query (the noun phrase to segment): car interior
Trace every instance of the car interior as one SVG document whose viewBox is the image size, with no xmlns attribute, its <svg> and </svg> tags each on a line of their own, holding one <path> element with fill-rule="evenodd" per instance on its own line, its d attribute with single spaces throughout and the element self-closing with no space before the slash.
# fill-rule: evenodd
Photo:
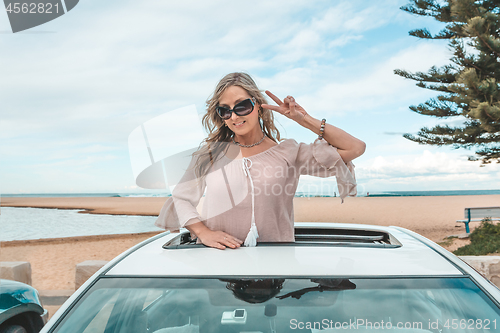
<svg viewBox="0 0 500 333">
<path fill-rule="evenodd" d="M 320 332 L 352 330 L 358 332 L 378 331 L 433 332 L 437 333 L 456 332 L 494 332 L 500 316 L 495 306 L 469 278 L 416 278 L 412 279 L 392 278 L 383 279 L 343 278 L 321 278 L 299 279 L 274 278 L 260 279 L 174 279 L 152 278 L 147 279 L 131 279 L 125 284 L 109 279 L 83 299 L 72 315 L 55 332 L 87 333 L 92 332 L 115 333 L 133 333 L 200 332 L 205 333 L 246 332 Z"/>
</svg>

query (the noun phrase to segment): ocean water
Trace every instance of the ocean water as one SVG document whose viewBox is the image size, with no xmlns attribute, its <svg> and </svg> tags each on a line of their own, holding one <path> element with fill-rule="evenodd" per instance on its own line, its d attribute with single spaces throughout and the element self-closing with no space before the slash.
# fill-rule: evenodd
<svg viewBox="0 0 500 333">
<path fill-rule="evenodd" d="M 0 213 L 0 241 L 23 240 L 46 238 L 51 238 L 110 234 L 118 234 L 135 233 L 162 230 L 153 224 L 157 217 L 151 216 L 132 216 L 112 215 L 90 214 L 83 214 L 77 213 L 82 210 L 70 210 L 6 207 L 2 207 Z"/>
<path fill-rule="evenodd" d="M 500 194 L 500 190 L 436 190 L 432 191 L 401 191 L 379 192 L 369 192 L 369 196 L 372 197 L 389 196 L 387 197 L 398 196 L 445 196 L 468 195 L 489 195 Z"/>
</svg>

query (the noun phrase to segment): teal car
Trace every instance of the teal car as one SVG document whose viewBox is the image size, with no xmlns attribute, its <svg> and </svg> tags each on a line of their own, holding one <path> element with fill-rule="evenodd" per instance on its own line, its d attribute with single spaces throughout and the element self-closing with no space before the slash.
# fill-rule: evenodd
<svg viewBox="0 0 500 333">
<path fill-rule="evenodd" d="M 43 307 L 36 289 L 26 284 L 20 282 L 8 280 L 0 280 L 0 333 L 38 333 L 47 321 L 48 317 L 48 312 Z"/>
</svg>

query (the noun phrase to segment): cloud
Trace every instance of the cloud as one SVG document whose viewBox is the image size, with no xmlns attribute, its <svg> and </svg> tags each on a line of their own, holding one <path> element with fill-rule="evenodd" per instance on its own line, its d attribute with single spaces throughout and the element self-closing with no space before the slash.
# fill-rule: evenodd
<svg viewBox="0 0 500 333">
<path fill-rule="evenodd" d="M 367 108 L 374 109 L 384 106 L 393 106 L 420 96 L 428 95 L 429 93 L 415 87 L 413 81 L 406 80 L 394 74 L 394 69 L 403 68 L 411 71 L 418 70 L 425 70 L 432 66 L 446 63 L 450 53 L 440 45 L 434 43 L 426 42 L 402 50 L 385 61 L 366 63 L 358 66 L 366 70 L 361 76 L 343 77 L 326 84 L 314 94 L 305 97 L 306 102 L 311 108 L 320 110 L 324 112 L 331 112 L 330 103 L 334 103 L 337 113 L 365 111 Z M 433 54 L 433 58 L 422 55 Z"/>
<path fill-rule="evenodd" d="M 61 180 L 75 188 L 89 189 L 90 184 L 99 188 L 122 188 L 120 180 L 129 187 L 127 137 L 134 128 L 152 118 L 171 110 L 194 103 L 202 113 L 205 101 L 223 75 L 232 71 L 246 71 L 252 73 L 260 87 L 271 90 L 281 97 L 291 94 L 314 115 L 334 116 L 354 114 L 367 109 L 405 104 L 410 98 L 423 95 L 412 83 L 392 74 L 393 69 L 424 70 L 448 57 L 442 46 L 425 42 L 410 46 L 374 36 L 372 46 L 365 46 L 366 34 L 401 21 L 400 1 L 388 0 L 366 5 L 366 1 L 323 1 L 289 0 L 240 2 L 220 0 L 205 2 L 192 0 L 179 2 L 165 1 L 96 1 L 83 1 L 70 13 L 43 26 L 44 30 L 57 31 L 50 34 L 2 35 L 0 48 L 10 51 L 0 54 L 0 101 L 0 152 L 3 162 L 3 179 L 10 177 L 9 188 L 15 191 L 18 181 L 19 189 L 43 188 L 43 179 Z M 307 130 L 281 116 L 276 116 L 289 137 L 300 137 Z M 384 49 L 388 44 L 398 52 L 390 53 Z M 110 178 L 109 171 L 123 169 Z M 7 25 L 6 17 L 0 17 L 0 24 Z M 386 126 L 381 131 L 392 132 L 392 127 Z M 68 185 L 58 184 L 57 189 L 61 191 Z M 356 53 L 348 48 L 357 44 Z"/>
<path fill-rule="evenodd" d="M 406 133 L 402 132 L 385 132 L 382 134 L 389 135 L 394 135 L 401 136 Z"/>
<path fill-rule="evenodd" d="M 425 149 L 421 154 L 385 156 L 380 156 L 357 164 L 356 169 L 358 181 L 369 191 L 370 187 L 379 190 L 413 190 L 417 189 L 426 190 L 451 189 L 491 189 L 500 187 L 500 164 L 491 164 L 480 168 L 480 162 L 470 162 L 464 155 L 441 152 L 435 152 Z"/>
<path fill-rule="evenodd" d="M 15 128 L 23 135 L 28 133 L 44 135 L 48 132 L 82 138 L 94 143 L 126 136 L 132 125 L 142 122 L 164 111 L 196 102 L 200 107 L 221 75 L 232 70 L 246 70 L 268 77 L 288 71 L 295 76 L 296 61 L 305 57 L 310 59 L 327 58 L 331 56 L 326 46 L 331 43 L 330 47 L 360 38 L 359 29 L 351 21 L 360 15 L 359 20 L 370 19 L 377 22 L 376 16 L 367 14 L 379 6 L 374 5 L 358 13 L 358 8 L 344 1 L 333 7 L 320 2 L 311 7 L 310 1 L 288 1 L 241 3 L 214 1 L 203 5 L 189 1 L 178 4 L 148 1 L 139 3 L 110 3 L 96 11 L 94 3 L 88 2 L 49 27 L 58 31 L 50 36 L 23 36 L 24 40 L 6 39 L 0 40 L 0 47 L 10 50 L 0 55 L 2 120 L 14 123 L 3 126 L 2 139 L 17 135 L 8 129 Z M 287 75 L 277 75 L 273 81 L 277 82 Z M 370 30 L 374 25 L 368 24 L 363 30 Z M 307 75 L 312 77 L 320 68 Z M 352 31 L 356 32 L 355 36 L 348 35 Z M 304 12 L 312 14 L 305 17 Z M 92 22 L 87 20 L 91 14 Z"/>
</svg>

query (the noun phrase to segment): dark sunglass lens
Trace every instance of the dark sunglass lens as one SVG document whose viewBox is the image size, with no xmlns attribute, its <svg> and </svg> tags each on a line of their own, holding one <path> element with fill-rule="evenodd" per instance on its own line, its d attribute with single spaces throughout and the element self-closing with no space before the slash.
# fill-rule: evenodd
<svg viewBox="0 0 500 333">
<path fill-rule="evenodd" d="M 250 114 L 253 110 L 253 105 L 250 99 L 248 99 L 239 103 L 234 107 L 234 111 L 239 115 L 242 116 Z"/>
<path fill-rule="evenodd" d="M 217 111 L 221 118 L 225 119 L 229 119 L 231 116 L 231 111 L 229 109 L 222 107 L 217 107 Z"/>
</svg>

